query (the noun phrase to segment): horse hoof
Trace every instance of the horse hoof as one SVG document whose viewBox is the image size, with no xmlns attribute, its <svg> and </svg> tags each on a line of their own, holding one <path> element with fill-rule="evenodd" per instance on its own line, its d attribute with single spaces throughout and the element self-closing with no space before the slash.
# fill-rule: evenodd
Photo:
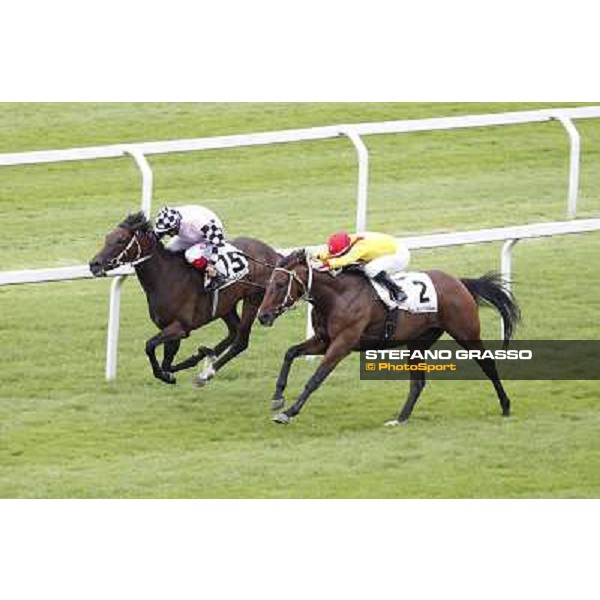
<svg viewBox="0 0 600 600">
<path fill-rule="evenodd" d="M 200 388 L 205 387 L 209 383 L 211 378 L 206 378 L 202 377 L 202 374 L 201 374 L 194 378 L 193 382 L 193 386 L 196 388 Z"/>
<path fill-rule="evenodd" d="M 286 413 L 280 413 L 273 417 L 272 421 L 278 424 L 286 425 L 290 424 L 291 420 L 291 416 L 290 418 Z"/>
<path fill-rule="evenodd" d="M 177 381 L 175 375 L 169 372 L 165 372 L 159 376 L 159 379 L 165 383 L 172 385 L 176 384 Z"/>
<path fill-rule="evenodd" d="M 195 387 L 199 388 L 204 387 L 213 379 L 216 373 L 215 369 L 210 364 L 195 378 L 193 383 Z"/>
<path fill-rule="evenodd" d="M 277 398 L 273 398 L 271 408 L 271 410 L 275 411 L 279 411 L 280 410 L 284 407 L 285 403 L 285 399 L 283 397 L 279 397 Z"/>
<path fill-rule="evenodd" d="M 408 422 L 404 421 L 399 421 L 398 419 L 394 419 L 394 420 L 389 421 L 384 424 L 385 427 L 396 427 L 404 425 Z"/>
</svg>

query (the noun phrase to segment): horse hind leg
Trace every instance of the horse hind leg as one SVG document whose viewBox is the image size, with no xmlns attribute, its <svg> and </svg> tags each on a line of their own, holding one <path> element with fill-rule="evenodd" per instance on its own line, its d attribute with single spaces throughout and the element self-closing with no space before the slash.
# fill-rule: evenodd
<svg viewBox="0 0 600 600">
<path fill-rule="evenodd" d="M 173 340 L 175 341 L 168 342 L 164 344 L 164 353 L 163 360 L 161 366 L 164 372 L 172 372 L 172 364 L 174 359 L 178 352 L 181 345 L 181 340 Z"/>
<path fill-rule="evenodd" d="M 395 426 L 405 424 L 409 419 L 420 396 L 426 386 L 426 379 L 425 372 L 421 371 L 411 371 L 410 376 L 410 384 L 409 395 L 396 420 L 386 422 L 386 426 Z M 406 344 L 410 351 L 418 350 L 422 352 L 431 348 L 439 339 L 444 332 L 440 328 L 429 332 L 418 342 Z M 411 361 L 411 364 L 416 364 L 420 361 Z"/>
<path fill-rule="evenodd" d="M 494 386 L 500 405 L 502 411 L 502 415 L 507 418 L 511 415 L 511 404 L 510 399 L 506 393 L 497 371 L 495 360 L 490 357 L 485 359 L 476 359 L 476 362 Z M 483 352 L 485 348 L 483 343 L 480 339 L 476 340 L 462 340 L 457 339 L 457 342 L 467 350 L 477 350 Z"/>
<path fill-rule="evenodd" d="M 480 367 L 493 384 L 497 394 L 501 408 L 503 417 L 507 418 L 510 417 L 511 411 L 511 404 L 510 399 L 507 394 L 499 377 L 495 361 L 492 359 L 486 359 L 480 360 L 480 359 L 476 361 Z"/>
<path fill-rule="evenodd" d="M 408 421 L 421 394 L 426 385 L 425 372 L 410 372 L 410 388 L 408 397 L 404 406 L 396 419 L 384 423 L 386 427 L 393 427 L 404 424 Z"/>
<path fill-rule="evenodd" d="M 213 349 L 203 346 L 199 346 L 196 354 L 185 360 L 170 368 L 170 372 L 174 373 L 183 370 L 195 367 L 204 359 L 208 357 L 212 359 L 220 354 L 230 346 L 236 336 L 240 321 L 235 309 L 226 315 L 222 319 L 225 323 L 228 329 L 228 335 Z"/>
<path fill-rule="evenodd" d="M 467 302 L 457 299 L 455 304 L 449 312 L 449 316 L 444 324 L 446 330 L 464 349 L 481 351 L 485 350 L 481 337 L 481 332 L 478 307 L 475 301 L 469 293 Z M 475 361 L 494 385 L 504 418 L 510 416 L 510 400 L 504 389 L 498 374 L 494 359 L 480 359 Z"/>
<path fill-rule="evenodd" d="M 257 314 L 260 304 L 246 300 L 243 305 L 241 319 L 238 320 L 234 329 L 230 330 L 231 340 L 224 349 L 225 351 L 218 354 L 218 358 L 210 362 L 199 375 L 195 378 L 195 385 L 201 387 L 207 384 L 211 381 L 219 370 L 230 361 L 248 348 L 251 330 Z"/>
</svg>

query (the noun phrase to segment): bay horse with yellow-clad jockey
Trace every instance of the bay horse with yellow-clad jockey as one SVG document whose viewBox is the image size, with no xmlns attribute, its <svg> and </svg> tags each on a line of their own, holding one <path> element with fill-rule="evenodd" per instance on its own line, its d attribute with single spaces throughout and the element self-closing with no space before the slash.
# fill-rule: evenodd
<svg viewBox="0 0 600 600">
<path fill-rule="evenodd" d="M 261 325 L 272 326 L 275 320 L 302 298 L 312 304 L 313 337 L 290 348 L 286 353 L 277 382 L 272 407 L 278 412 L 285 404 L 284 395 L 292 362 L 298 357 L 308 355 L 323 355 L 323 359 L 294 404 L 273 418 L 276 423 L 287 424 L 298 415 L 312 393 L 316 391 L 338 364 L 353 351 L 407 346 L 409 350 L 427 350 L 446 332 L 467 350 L 484 350 L 480 335 L 479 303 L 484 303 L 496 308 L 503 317 L 506 347 L 520 318 L 520 311 L 516 300 L 499 276 L 490 274 L 477 279 L 458 279 L 440 271 L 427 272 L 437 294 L 437 312 L 423 314 L 395 311 L 392 334 L 386 339 L 389 312 L 362 269 L 349 269 L 336 274 L 332 269 L 348 266 L 372 256 L 371 273 L 378 279 L 388 278 L 390 273 L 380 267 L 385 261 L 377 263 L 377 252 L 369 243 L 368 236 L 362 236 L 362 250 L 359 245 L 361 236 L 344 240 L 347 254 L 354 253 L 340 261 L 342 255 L 331 238 L 328 249 L 318 252 L 316 258 L 304 249 L 296 251 L 281 260 L 273 271 L 258 314 Z M 398 425 L 408 420 L 425 385 L 425 372 L 411 370 L 410 392 L 401 412 L 387 425 Z M 476 361 L 493 384 L 504 416 L 510 416 L 510 401 L 499 378 L 494 360 L 485 358 Z M 386 264 L 399 264 L 402 260 L 394 258 L 402 250 L 397 250 Z M 395 246 L 388 240 L 389 248 L 380 250 L 385 258 Z M 387 241 L 377 238 L 376 245 Z M 364 246 L 374 252 L 370 256 Z"/>
</svg>

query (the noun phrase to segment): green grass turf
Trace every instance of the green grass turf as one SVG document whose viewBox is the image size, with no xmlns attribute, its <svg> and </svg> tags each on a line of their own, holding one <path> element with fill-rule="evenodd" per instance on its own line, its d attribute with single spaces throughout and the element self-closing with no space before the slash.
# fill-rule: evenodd
<svg viewBox="0 0 600 600">
<path fill-rule="evenodd" d="M 283 352 L 303 335 L 305 309 L 284 316 L 272 331 L 256 328 L 250 350 L 222 372 L 208 388 L 199 391 L 190 387 L 191 373 L 180 375 L 178 387 L 167 387 L 152 378 L 143 350 L 145 340 L 154 333 L 138 283 L 132 279 L 124 287 L 118 382 L 113 385 L 102 382 L 109 281 L 92 281 L 0 288 L 0 340 L 4 349 L 0 401 L 0 497 L 598 497 L 600 489 L 598 382 L 507 382 L 515 416 L 504 422 L 491 385 L 486 382 L 432 382 L 425 391 L 409 426 L 389 431 L 381 425 L 396 412 L 408 389 L 404 382 L 358 382 L 358 357 L 347 359 L 311 399 L 301 417 L 286 429 L 269 421 L 269 400 Z M 370 228 L 401 235 L 563 219 L 566 209 L 568 142 L 558 123 L 442 133 L 366 138 L 371 151 Z M 345 140 L 151 158 L 156 176 L 156 202 L 204 202 L 222 215 L 232 235 L 251 234 L 275 245 L 316 243 L 332 230 L 353 225 L 356 177 L 355 153 Z M 326 124 L 530 109 L 547 105 L 529 104 L 272 104 L 0 105 L 1 152 L 258 131 Z M 127 159 L 0 169 L 0 269 L 81 264 L 95 254 L 104 234 L 139 203 L 139 178 L 133 163 Z M 525 314 L 520 339 L 598 339 L 600 299 L 597 263 L 598 234 L 524 242 L 515 249 L 515 289 Z M 475 276 L 498 267 L 499 244 L 414 253 L 413 268 L 440 268 L 462 276 Z M 584 143 L 581 216 L 600 215 L 600 122 L 580 122 Z M 287 398 L 293 399 L 316 365 L 299 359 L 293 369 Z M 221 325 L 211 325 L 186 342 L 183 352 L 201 341 L 212 343 L 223 333 Z M 490 311 L 483 311 L 484 332 L 496 338 L 499 319 Z"/>
</svg>

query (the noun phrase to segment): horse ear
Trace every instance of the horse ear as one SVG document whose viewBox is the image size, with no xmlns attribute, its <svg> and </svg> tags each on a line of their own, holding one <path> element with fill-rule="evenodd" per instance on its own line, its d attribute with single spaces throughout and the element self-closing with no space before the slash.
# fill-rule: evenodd
<svg viewBox="0 0 600 600">
<path fill-rule="evenodd" d="M 307 258 L 307 253 L 306 248 L 301 248 L 294 252 L 293 257 L 294 255 L 294 260 L 299 264 L 306 262 Z"/>
<path fill-rule="evenodd" d="M 152 224 L 150 220 L 146 215 L 144 211 L 139 211 L 136 215 L 139 225 L 140 229 L 144 232 L 148 232 L 153 230 Z"/>
<path fill-rule="evenodd" d="M 277 267 L 285 268 L 287 263 L 292 255 L 294 253 L 287 255 L 279 255 L 279 257 L 277 261 L 276 266 Z"/>
<path fill-rule="evenodd" d="M 134 222 L 135 216 L 135 214 L 131 213 L 127 215 L 127 216 L 119 225 L 119 227 L 121 227 L 125 229 L 131 229 Z"/>
</svg>

